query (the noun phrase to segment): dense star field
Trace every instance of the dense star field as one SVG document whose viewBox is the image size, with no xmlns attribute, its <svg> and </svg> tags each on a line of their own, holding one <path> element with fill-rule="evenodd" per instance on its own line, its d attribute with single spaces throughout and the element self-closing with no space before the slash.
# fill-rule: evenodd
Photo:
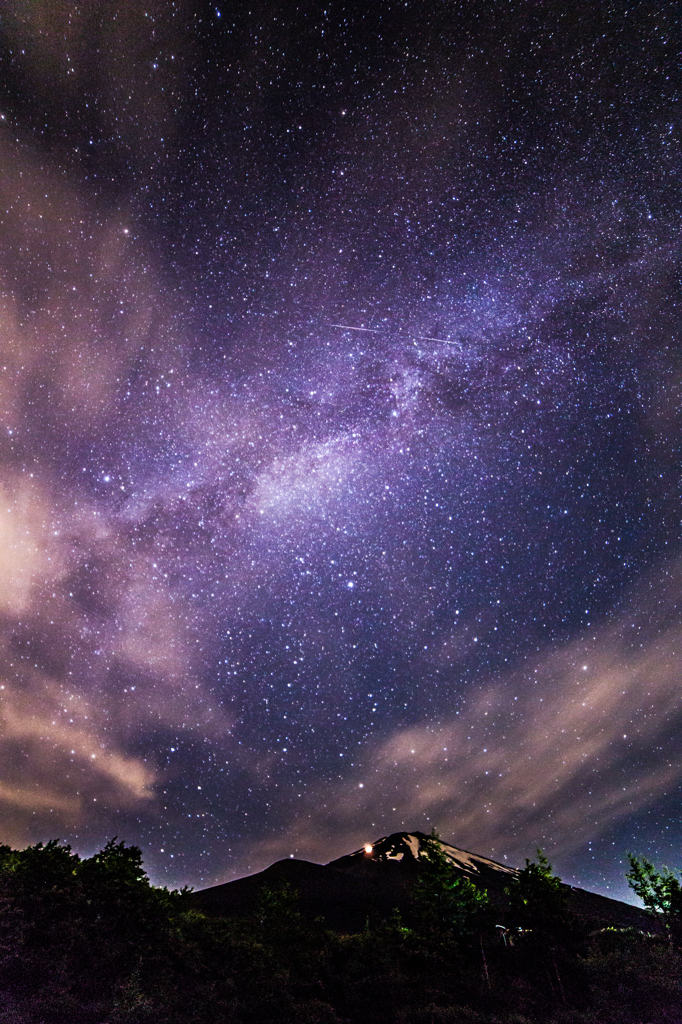
<svg viewBox="0 0 682 1024">
<path fill-rule="evenodd" d="M 327 861 L 393 830 L 435 828 L 451 843 L 517 865 L 541 844 L 565 879 L 623 896 L 625 850 L 679 865 L 682 762 L 680 460 L 680 25 L 676 4 L 345 2 L 141 3 L 7 3 L 0 20 L 0 415 L 1 841 L 18 846 L 58 836 L 87 856 L 113 835 L 140 846 L 154 882 L 207 886 L 288 856 Z"/>
</svg>

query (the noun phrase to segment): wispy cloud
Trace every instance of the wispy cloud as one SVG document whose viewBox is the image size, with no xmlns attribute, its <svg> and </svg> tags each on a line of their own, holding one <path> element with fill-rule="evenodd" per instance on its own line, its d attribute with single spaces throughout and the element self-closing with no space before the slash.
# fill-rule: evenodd
<svg viewBox="0 0 682 1024">
<path fill-rule="evenodd" d="M 669 565 L 629 597 L 616 619 L 575 643 L 549 653 L 507 677 L 483 685 L 462 711 L 440 724 L 424 724 L 397 731 L 356 759 L 356 767 L 339 782 L 316 786 L 292 828 L 281 837 L 265 842 L 250 860 L 260 865 L 293 852 L 304 858 L 324 861 L 388 830 L 437 827 L 444 837 L 463 847 L 520 861 L 540 842 L 556 855 L 567 854 L 623 819 L 653 804 L 682 777 L 682 767 L 669 740 L 682 722 L 682 690 L 679 684 L 679 657 L 682 646 L 682 617 L 677 601 L 682 581 L 682 565 Z"/>
</svg>

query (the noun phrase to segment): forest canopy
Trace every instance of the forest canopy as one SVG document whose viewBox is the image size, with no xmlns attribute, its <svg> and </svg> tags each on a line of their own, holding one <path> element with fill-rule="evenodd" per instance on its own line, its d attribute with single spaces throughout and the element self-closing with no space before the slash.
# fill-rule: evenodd
<svg viewBox="0 0 682 1024">
<path fill-rule="evenodd" d="M 571 912 L 568 887 L 556 876 L 542 851 L 513 877 L 500 900 L 462 876 L 444 856 L 435 833 L 424 842 L 418 858 L 410 910 L 368 922 L 362 932 L 344 933 L 302 913 L 297 890 L 288 884 L 264 888 L 248 914 L 229 918 L 208 916 L 190 908 L 189 891 L 153 887 L 144 870 L 140 848 L 113 839 L 94 856 L 83 859 L 55 839 L 19 851 L 0 846 L 0 1024 L 159 1024 L 243 1022 L 329 1024 L 365 1021 L 435 1024 L 517 1024 L 574 1022 L 671 1022 L 682 979 L 679 884 L 673 873 L 631 856 L 628 880 L 651 914 L 652 931 L 609 927 L 592 930 Z M 656 935 L 652 925 L 662 919 L 665 929 Z"/>
</svg>

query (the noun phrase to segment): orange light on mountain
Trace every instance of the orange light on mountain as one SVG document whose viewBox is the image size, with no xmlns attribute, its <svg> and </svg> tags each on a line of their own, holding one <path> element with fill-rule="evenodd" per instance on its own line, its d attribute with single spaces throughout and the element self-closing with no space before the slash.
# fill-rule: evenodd
<svg viewBox="0 0 682 1024">
<path fill-rule="evenodd" d="M 367 854 L 371 854 L 373 849 L 373 848 L 371 844 L 366 844 L 364 848 L 365 853 Z"/>
</svg>

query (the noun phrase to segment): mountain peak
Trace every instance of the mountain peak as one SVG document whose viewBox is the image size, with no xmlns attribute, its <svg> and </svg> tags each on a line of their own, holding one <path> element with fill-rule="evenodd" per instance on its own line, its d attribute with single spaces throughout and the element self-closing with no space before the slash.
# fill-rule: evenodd
<svg viewBox="0 0 682 1024">
<path fill-rule="evenodd" d="M 425 841 L 432 837 L 420 831 L 412 832 L 396 832 L 377 840 L 350 854 L 330 862 L 328 866 L 341 870 L 360 870 L 372 863 L 400 862 L 405 867 L 416 864 Z M 460 872 L 473 879 L 491 878 L 491 874 L 502 881 L 502 876 L 513 876 L 518 873 L 516 869 L 504 865 L 485 857 L 451 845 L 439 840 L 441 849 L 445 856 Z"/>
</svg>

